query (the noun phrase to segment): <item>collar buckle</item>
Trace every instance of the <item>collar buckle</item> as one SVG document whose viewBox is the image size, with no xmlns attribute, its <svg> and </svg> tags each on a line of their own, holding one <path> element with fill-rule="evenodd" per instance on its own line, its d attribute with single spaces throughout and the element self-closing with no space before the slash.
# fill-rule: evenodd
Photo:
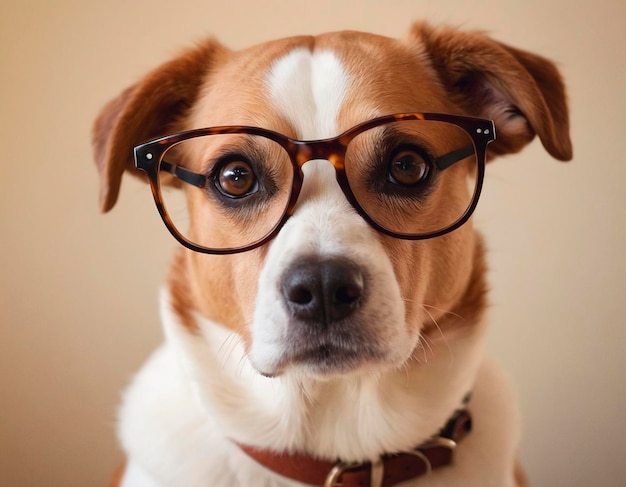
<svg viewBox="0 0 626 487">
<path fill-rule="evenodd" d="M 366 463 L 357 463 L 337 462 L 329 472 L 322 487 L 342 487 L 341 477 L 346 471 L 364 466 Z M 384 461 L 380 458 L 374 462 L 370 463 L 370 487 L 382 487 L 384 474 Z"/>
<path fill-rule="evenodd" d="M 356 463 L 337 462 L 332 468 L 329 472 L 322 487 L 342 487 L 342 483 L 340 481 L 341 477 L 345 471 L 359 466 L 362 464 Z"/>
<path fill-rule="evenodd" d="M 240 448 L 260 464 L 280 475 L 307 484 L 320 485 L 324 487 L 353 487 L 360 486 L 379 487 L 395 485 L 423 475 L 428 475 L 437 469 L 453 463 L 457 444 L 472 430 L 472 418 L 466 407 L 469 400 L 469 394 L 464 400 L 461 408 L 457 410 L 439 432 L 416 448 L 384 455 L 372 462 L 347 462 L 339 460 L 331 461 L 320 459 L 303 454 L 278 454 L 270 450 L 264 450 L 239 444 Z"/>
<path fill-rule="evenodd" d="M 385 463 L 385 459 L 397 458 L 403 455 L 410 456 L 417 458 L 423 463 L 422 475 L 428 475 L 432 473 L 433 469 L 453 463 L 457 443 L 454 440 L 440 436 L 435 436 L 418 448 L 411 450 L 401 452 L 381 458 L 374 462 L 361 463 L 337 462 L 331 469 L 326 477 L 323 487 L 343 487 L 342 476 L 347 472 L 352 470 L 363 469 L 369 465 L 370 467 L 370 487 L 382 487 L 384 474 Z"/>
</svg>

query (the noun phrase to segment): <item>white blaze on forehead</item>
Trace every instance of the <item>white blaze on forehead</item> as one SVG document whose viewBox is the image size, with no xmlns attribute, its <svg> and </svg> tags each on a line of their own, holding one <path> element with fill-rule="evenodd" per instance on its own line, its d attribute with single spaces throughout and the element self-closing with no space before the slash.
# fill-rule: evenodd
<svg viewBox="0 0 626 487">
<path fill-rule="evenodd" d="M 308 48 L 297 48 L 272 64 L 267 80 L 271 100 L 279 113 L 292 125 L 296 132 L 296 137 L 302 140 L 312 140 L 337 136 L 337 117 L 341 107 L 348 84 L 348 77 L 339 59 L 330 51 L 311 52 Z"/>
</svg>

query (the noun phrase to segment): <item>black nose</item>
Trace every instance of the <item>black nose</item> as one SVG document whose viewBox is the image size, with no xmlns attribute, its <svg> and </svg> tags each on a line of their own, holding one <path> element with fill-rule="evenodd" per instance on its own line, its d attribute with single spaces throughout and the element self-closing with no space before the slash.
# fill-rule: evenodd
<svg viewBox="0 0 626 487">
<path fill-rule="evenodd" d="M 310 258 L 298 262 L 290 267 L 285 274 L 282 281 L 282 290 L 284 301 L 288 310 L 294 317 L 307 322 L 326 326 L 349 316 L 359 305 L 362 299 L 364 288 L 364 277 L 359 267 L 353 262 L 344 258 L 334 258 L 322 260 Z"/>
</svg>

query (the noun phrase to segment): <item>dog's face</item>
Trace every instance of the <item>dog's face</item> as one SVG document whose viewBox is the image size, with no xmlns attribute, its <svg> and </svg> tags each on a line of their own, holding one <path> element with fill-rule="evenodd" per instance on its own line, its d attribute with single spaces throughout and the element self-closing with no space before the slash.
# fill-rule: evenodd
<svg viewBox="0 0 626 487">
<path fill-rule="evenodd" d="M 561 160 L 571 157 L 563 87 L 555 68 L 544 59 L 496 43 L 480 35 L 433 29 L 418 23 L 403 41 L 352 32 L 279 40 L 234 53 L 212 41 L 163 66 L 126 91 L 106 108 L 95 126 L 96 156 L 103 176 L 102 205 L 106 212 L 115 202 L 123 169 L 128 169 L 132 146 L 160 135 L 204 127 L 238 125 L 263 127 L 303 141 L 334 137 L 357 124 L 385 114 L 419 111 L 479 116 L 495 120 L 499 139 L 490 146 L 489 156 L 516 151 L 538 134 L 548 151 Z M 262 374 L 272 376 L 290 373 L 319 377 L 368 373 L 400 367 L 418 354 L 424 340 L 470 331 L 483 307 L 483 269 L 480 242 L 469 222 L 443 237 L 418 241 L 403 240 L 379 233 L 360 216 L 338 184 L 333 166 L 325 160 L 311 160 L 303 164 L 304 182 L 293 214 L 272 241 L 256 250 L 216 257 L 181 248 L 174 259 L 169 286 L 175 306 L 192 333 L 198 332 L 191 310 L 240 334 L 252 365 Z M 227 242 L 233 233 L 249 231 L 238 219 L 214 225 L 202 197 L 191 193 L 187 197 L 192 234 L 200 241 L 205 234 Z M 472 167 L 460 165 L 432 192 L 439 203 L 429 212 L 416 212 L 406 218 L 434 219 L 470 191 L 464 180 L 471 176 Z M 358 152 L 371 153 L 378 141 L 372 137 L 361 140 Z M 372 164 L 354 165 L 355 178 L 365 173 Z M 270 202 L 259 218 L 273 218 Z M 432 140 L 432 144 L 445 146 L 446 140 Z M 245 222 L 249 227 L 264 221 Z"/>
<path fill-rule="evenodd" d="M 227 293 L 216 302 L 204 301 L 203 313 L 233 328 L 246 339 L 251 363 L 265 375 L 277 375 L 288 369 L 299 369 L 320 375 L 342 373 L 386 365 L 396 367 L 406 361 L 415 349 L 424 323 L 429 322 L 428 311 L 451 308 L 467 285 L 472 266 L 473 242 L 471 224 L 437 241 L 412 243 L 378 234 L 358 215 L 338 186 L 332 166 L 327 161 L 310 161 L 304 165 L 304 184 L 295 213 L 267 249 L 211 258 L 198 254 L 190 254 L 198 294 L 208 296 L 221 287 Z M 408 63 L 407 58 L 413 55 L 407 48 L 390 40 L 360 35 L 358 46 L 341 36 L 329 36 L 316 40 L 314 53 L 307 38 L 290 45 L 280 41 L 251 49 L 229 60 L 211 80 L 217 88 L 206 92 L 192 109 L 186 129 L 237 123 L 268 128 L 301 140 L 314 140 L 332 137 L 365 120 L 423 105 L 438 112 L 455 112 L 435 78 L 422 74 L 430 68 L 424 63 Z M 374 48 L 384 50 L 388 57 L 372 58 L 367 66 L 368 76 L 364 76 L 362 62 Z M 390 63 L 407 67 L 397 82 L 389 72 L 390 56 L 397 57 Z M 240 229 L 207 226 L 201 229 L 212 234 Z M 231 285 L 223 286 L 224 275 L 233 281 Z M 243 93 L 228 87 L 245 86 Z M 309 300 L 297 294 L 310 293 Z"/>
</svg>

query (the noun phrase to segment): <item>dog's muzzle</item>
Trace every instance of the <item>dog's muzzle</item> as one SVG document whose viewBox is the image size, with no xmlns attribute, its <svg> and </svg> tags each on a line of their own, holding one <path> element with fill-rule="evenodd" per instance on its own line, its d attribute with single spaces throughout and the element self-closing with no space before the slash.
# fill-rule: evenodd
<svg viewBox="0 0 626 487">
<path fill-rule="evenodd" d="M 308 371 L 324 374 L 343 373 L 358 368 L 368 361 L 380 359 L 376 338 L 365 316 L 369 305 L 368 294 L 368 274 L 366 269 L 348 258 L 340 256 L 321 257 L 305 257 L 295 260 L 286 268 L 278 282 L 279 298 L 287 324 L 286 333 L 283 337 L 282 365 L 291 364 L 304 366 Z"/>
</svg>

